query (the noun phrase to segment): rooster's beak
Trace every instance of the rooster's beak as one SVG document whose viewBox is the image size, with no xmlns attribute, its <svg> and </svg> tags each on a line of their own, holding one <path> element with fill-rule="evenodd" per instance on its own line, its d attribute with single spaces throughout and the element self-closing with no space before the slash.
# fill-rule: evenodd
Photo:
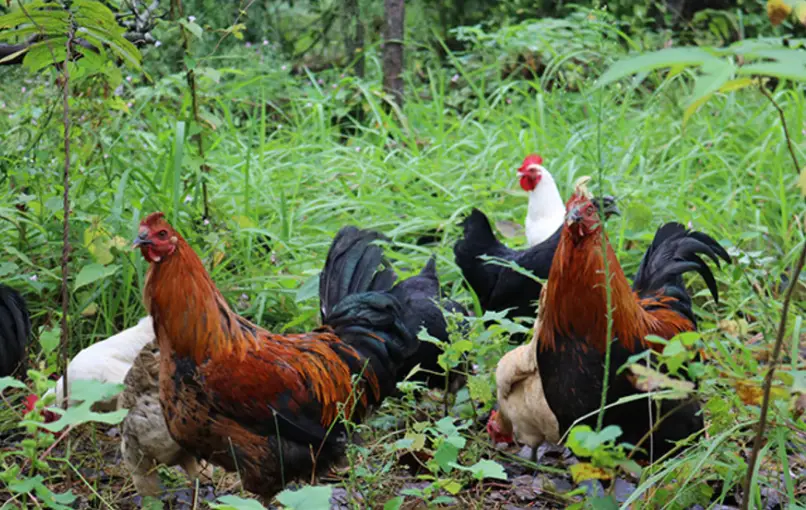
<svg viewBox="0 0 806 510">
<path fill-rule="evenodd" d="M 567 212 L 566 219 L 566 225 L 569 226 L 580 221 L 582 217 L 579 206 L 574 206 Z"/>
<path fill-rule="evenodd" d="M 605 217 L 609 217 L 614 215 L 621 216 L 620 210 L 616 204 L 616 198 L 610 195 L 607 195 L 600 199 L 598 197 L 593 199 L 593 203 L 596 205 L 597 209 L 603 213 Z"/>
<path fill-rule="evenodd" d="M 139 232 L 138 236 L 134 239 L 132 249 L 136 248 L 139 246 L 145 246 L 154 244 L 148 237 L 148 230 L 143 229 Z"/>
</svg>

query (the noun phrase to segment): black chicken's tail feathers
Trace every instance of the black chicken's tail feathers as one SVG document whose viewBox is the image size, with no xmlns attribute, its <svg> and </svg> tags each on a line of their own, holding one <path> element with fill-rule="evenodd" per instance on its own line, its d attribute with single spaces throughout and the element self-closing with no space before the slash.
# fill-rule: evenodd
<svg viewBox="0 0 806 510">
<path fill-rule="evenodd" d="M 405 312 L 399 300 L 389 292 L 397 276 L 393 270 L 384 264 L 382 248 L 372 243 L 384 237 L 372 230 L 360 230 L 354 227 L 344 227 L 337 234 L 328 253 L 324 269 L 320 277 L 320 299 L 323 324 L 330 326 L 341 340 L 352 347 L 367 359 L 382 388 L 382 393 L 387 394 L 394 389 L 397 370 L 418 347 L 416 332 L 410 331 L 405 322 Z M 348 356 L 341 357 L 352 365 L 358 361 Z M 351 366 L 352 372 L 359 372 L 363 367 Z"/>
<path fill-rule="evenodd" d="M 323 319 L 330 314 L 332 308 L 350 295 L 364 292 L 389 290 L 395 282 L 397 275 L 384 259 L 383 250 L 376 242 L 387 240 L 380 233 L 370 230 L 361 230 L 352 226 L 346 226 L 339 231 L 331 244 L 319 282 L 320 310 Z"/>
<path fill-rule="evenodd" d="M 716 240 L 704 233 L 687 230 L 681 223 L 667 223 L 659 228 L 650 247 L 645 254 L 638 268 L 632 288 L 642 297 L 647 297 L 661 291 L 664 295 L 676 298 L 690 307 L 690 300 L 683 283 L 682 274 L 689 271 L 695 271 L 701 275 L 717 303 L 719 299 L 717 284 L 712 271 L 700 255 L 704 255 L 713 260 L 717 267 L 720 267 L 720 258 L 730 264 L 731 259 L 728 253 Z"/>
<path fill-rule="evenodd" d="M 25 302 L 19 293 L 7 286 L 0 285 L 0 377 L 10 376 L 16 373 L 18 368 L 24 365 L 27 345 L 31 329 L 29 312 Z"/>
</svg>

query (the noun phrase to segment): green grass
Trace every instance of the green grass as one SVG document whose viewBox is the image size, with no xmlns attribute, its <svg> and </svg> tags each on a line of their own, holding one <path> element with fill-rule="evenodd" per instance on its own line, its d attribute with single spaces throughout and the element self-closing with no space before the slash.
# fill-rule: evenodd
<svg viewBox="0 0 806 510">
<path fill-rule="evenodd" d="M 189 102 L 182 75 L 166 76 L 154 85 L 125 85 L 123 101 L 132 101 L 131 113 L 106 109 L 102 100 L 83 100 L 73 114 L 76 125 L 72 200 L 73 275 L 95 260 L 84 242 L 84 231 L 92 225 L 102 230 L 101 243 L 118 236 L 130 241 L 140 218 L 154 210 L 164 211 L 207 263 L 214 280 L 230 301 L 249 304 L 240 311 L 275 331 L 300 331 L 314 326 L 318 315 L 315 294 L 298 302 L 299 289 L 320 271 L 329 243 L 340 227 L 350 224 L 382 231 L 400 244 L 392 255 L 402 278 L 418 271 L 434 252 L 445 294 L 468 304 L 473 302 L 453 261 L 452 246 L 459 236 L 458 222 L 475 206 L 495 220 L 524 221 L 527 199 L 517 185 L 515 170 L 526 153 L 540 152 L 565 197 L 579 175 L 597 175 L 597 121 L 601 121 L 606 190 L 618 197 L 622 216 L 607 226 L 625 272 L 632 275 L 657 226 L 669 221 L 688 223 L 731 247 L 736 263 L 714 272 L 720 284 L 721 304 L 712 303 L 698 278 L 690 277 L 711 363 L 700 388 L 711 427 L 708 437 L 680 458 L 647 472 L 634 497 L 639 498 L 656 484 L 658 507 L 673 508 L 704 490 L 704 482 L 722 480 L 726 493 L 745 476 L 743 459 L 759 408 L 742 402 L 733 387 L 734 380 L 746 379 L 758 384 L 765 366 L 751 354 L 770 348 L 780 313 L 781 295 L 776 286 L 804 239 L 804 210 L 776 111 L 760 93 L 751 89 L 714 98 L 683 126 L 682 117 L 689 86 L 681 76 L 651 88 L 593 90 L 591 78 L 581 92 L 540 89 L 534 81 L 483 81 L 486 72 L 462 69 L 458 83 L 451 83 L 452 70 L 428 67 L 429 83 L 411 78 L 403 115 L 386 112 L 375 81 L 359 82 L 335 72 L 292 79 L 277 66 L 250 64 L 244 57 L 229 64 L 243 71 L 226 74 L 220 85 L 202 78 L 204 117 L 215 127 L 205 129 L 212 218 L 203 225 L 195 127 L 187 122 Z M 0 272 L 4 281 L 24 290 L 37 327 L 57 324 L 61 210 L 58 123 L 48 126 L 36 146 L 31 144 L 42 125 L 30 123 L 54 105 L 50 83 L 43 77 L 6 101 L 0 120 L 11 149 L 3 161 L 7 177 L 0 192 L 0 232 L 4 239 Z M 144 313 L 139 297 L 146 263 L 123 243 L 112 251 L 115 274 L 71 293 L 71 346 L 73 351 L 130 326 Z M 795 484 L 781 482 L 768 463 L 789 462 L 787 452 L 804 446 L 804 422 L 793 419 L 785 401 L 774 413 L 758 485 L 795 498 Z M 785 110 L 800 158 L 804 159 L 804 100 L 801 94 L 783 90 L 774 94 Z M 366 118 L 344 140 L 330 120 L 353 104 L 358 97 Z M 437 420 L 441 413 L 404 406 L 385 411 L 412 422 Z M 720 320 L 735 321 L 741 316 L 749 322 L 749 331 L 732 337 L 717 326 Z M 482 440 L 470 444 L 462 455 L 475 460 L 496 455 Z M 788 341 L 785 353 L 798 353 L 800 318 Z M 438 246 L 416 246 L 416 239 L 437 229 Z M 364 483 L 384 498 L 382 478 Z M 793 314 L 802 318 L 805 311 L 801 292 Z M 367 450 L 383 450 L 384 440 L 377 437 Z M 802 361 L 792 358 L 786 364 L 803 371 Z M 456 108 L 457 90 L 470 96 Z M 511 246 L 524 245 L 525 238 L 507 240 Z M 758 332 L 764 337 L 751 345 L 748 340 Z M 91 303 L 96 311 L 81 315 Z M 389 452 L 374 453 L 387 461 Z"/>
</svg>

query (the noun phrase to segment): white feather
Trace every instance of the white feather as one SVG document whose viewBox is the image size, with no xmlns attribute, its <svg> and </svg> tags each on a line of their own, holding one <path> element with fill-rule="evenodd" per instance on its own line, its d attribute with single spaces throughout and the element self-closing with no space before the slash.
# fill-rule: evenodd
<svg viewBox="0 0 806 510">
<path fill-rule="evenodd" d="M 556 184 L 550 172 L 541 166 L 542 177 L 534 190 L 529 192 L 528 207 L 525 223 L 525 232 L 529 246 L 533 246 L 546 240 L 560 228 L 565 218 L 565 206 Z"/>
<path fill-rule="evenodd" d="M 73 382 L 77 380 L 93 380 L 109 383 L 122 384 L 126 375 L 143 346 L 155 339 L 152 317 L 148 316 L 140 320 L 137 325 L 121 332 L 105 340 L 96 343 L 80 351 L 68 364 L 68 389 L 72 388 Z M 63 376 L 57 381 L 56 392 L 56 404 L 61 407 L 63 400 Z M 109 402 L 109 410 L 113 410 L 117 407 L 116 398 Z M 54 390 L 49 390 L 45 396 L 53 394 Z M 102 406 L 105 410 L 107 405 Z"/>
</svg>

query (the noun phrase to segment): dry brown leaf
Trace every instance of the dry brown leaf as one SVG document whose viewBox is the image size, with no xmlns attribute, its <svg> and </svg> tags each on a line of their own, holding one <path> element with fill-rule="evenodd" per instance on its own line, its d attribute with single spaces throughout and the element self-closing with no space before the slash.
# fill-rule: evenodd
<svg viewBox="0 0 806 510">
<path fill-rule="evenodd" d="M 581 462 L 570 466 L 570 469 L 574 482 L 578 483 L 582 481 L 591 479 L 608 480 L 612 477 L 608 472 L 589 463 Z"/>
<path fill-rule="evenodd" d="M 796 400 L 794 404 L 794 408 L 793 413 L 795 419 L 797 420 L 801 418 L 806 410 L 806 394 L 801 394 Z"/>
<path fill-rule="evenodd" d="M 789 15 L 792 11 L 792 8 L 783 0 L 767 0 L 767 14 L 770 21 L 774 26 L 780 25 Z"/>
<path fill-rule="evenodd" d="M 743 319 L 737 320 L 720 320 L 718 324 L 720 330 L 729 335 L 736 337 L 743 337 L 747 335 L 749 330 L 749 325 L 747 321 Z"/>
<path fill-rule="evenodd" d="M 755 382 L 747 380 L 737 380 L 734 384 L 737 394 L 744 404 L 749 405 L 761 405 L 763 400 L 763 389 L 761 385 Z M 770 396 L 771 400 L 778 400 L 787 398 L 788 392 L 785 388 L 778 386 L 772 386 Z"/>
<path fill-rule="evenodd" d="M 632 376 L 627 375 L 634 387 L 640 391 L 647 392 L 651 392 L 666 389 L 671 389 L 683 393 L 684 395 L 694 391 L 695 386 L 693 382 L 676 379 L 640 364 L 631 364 L 630 369 Z"/>
</svg>

